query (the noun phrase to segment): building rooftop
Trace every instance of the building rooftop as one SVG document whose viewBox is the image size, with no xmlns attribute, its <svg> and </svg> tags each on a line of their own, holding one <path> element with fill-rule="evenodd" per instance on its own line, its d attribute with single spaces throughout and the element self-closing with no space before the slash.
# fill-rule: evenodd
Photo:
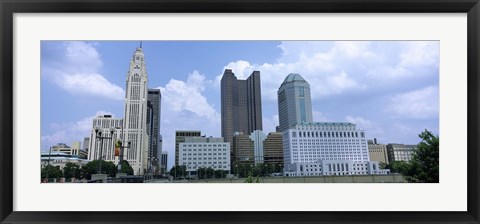
<svg viewBox="0 0 480 224">
<path fill-rule="evenodd" d="M 347 122 L 302 122 L 297 125 L 319 125 L 336 126 L 348 126 L 355 125 L 355 124 Z"/>
<path fill-rule="evenodd" d="M 288 83 L 296 81 L 306 82 L 306 81 L 300 74 L 294 73 L 290 73 L 285 79 L 282 84 L 282 85 Z"/>
</svg>

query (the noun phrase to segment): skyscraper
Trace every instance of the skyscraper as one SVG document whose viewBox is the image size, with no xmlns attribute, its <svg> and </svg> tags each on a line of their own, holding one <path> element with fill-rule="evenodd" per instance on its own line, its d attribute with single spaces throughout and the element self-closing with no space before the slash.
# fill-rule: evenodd
<svg viewBox="0 0 480 224">
<path fill-rule="evenodd" d="M 148 106 L 147 115 L 147 131 L 149 138 L 149 145 L 148 156 L 150 159 L 150 167 L 155 167 L 160 164 L 161 160 L 159 153 L 161 153 L 160 134 L 160 126 L 161 104 L 161 93 L 159 89 L 148 89 L 147 108 Z M 157 163 L 154 162 L 156 158 Z"/>
<path fill-rule="evenodd" d="M 221 129 L 222 135 L 226 142 L 233 143 L 233 136 L 235 132 L 251 133 L 256 130 L 262 130 L 262 112 L 261 99 L 260 76 L 260 71 L 255 71 L 245 80 L 238 80 L 231 69 L 226 69 L 222 77 L 221 84 L 221 119 L 222 125 Z"/>
<path fill-rule="evenodd" d="M 161 166 L 161 173 L 164 174 L 168 171 L 168 151 L 162 151 Z"/>
<path fill-rule="evenodd" d="M 299 123 L 306 122 L 313 122 L 312 113 L 310 87 L 303 77 L 295 73 L 290 73 L 285 79 L 281 85 L 277 93 L 278 99 L 279 126 L 277 131 L 282 132 L 290 127 Z"/>
<path fill-rule="evenodd" d="M 131 142 L 130 148 L 127 149 L 124 156 L 128 161 L 132 167 L 135 175 L 142 175 L 147 167 L 148 144 L 147 125 L 147 83 L 148 78 L 147 73 L 143 50 L 140 45 L 135 51 L 130 62 L 129 70 L 126 76 L 126 89 L 124 117 L 124 131 L 123 136 L 124 142 Z"/>
</svg>

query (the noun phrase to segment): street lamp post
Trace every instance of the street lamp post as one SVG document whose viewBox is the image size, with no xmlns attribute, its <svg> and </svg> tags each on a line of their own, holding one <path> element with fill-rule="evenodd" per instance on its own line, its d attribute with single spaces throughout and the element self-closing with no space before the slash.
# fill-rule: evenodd
<svg viewBox="0 0 480 224">
<path fill-rule="evenodd" d="M 98 127 L 95 127 L 96 138 L 100 140 L 100 149 L 98 158 L 99 162 L 99 172 L 97 173 L 101 174 L 101 163 L 103 155 L 103 151 L 102 153 L 103 147 L 103 139 L 113 139 L 113 134 L 115 131 L 115 129 L 113 127 L 109 129 L 110 135 L 111 136 L 102 136 L 103 133 L 102 132 L 101 128 L 97 126 Z"/>
<path fill-rule="evenodd" d="M 127 146 L 123 146 L 125 145 L 124 131 L 123 125 L 120 127 L 116 127 L 116 129 L 121 129 L 121 133 L 120 138 L 121 136 L 121 142 L 119 156 L 118 173 L 122 172 L 121 171 L 121 165 L 123 161 L 124 153 L 124 149 L 127 148 L 129 149 L 131 146 L 131 142 L 129 141 L 127 142 Z"/>
<path fill-rule="evenodd" d="M 124 153 L 124 149 L 128 148 L 129 149 L 131 145 L 131 142 L 129 141 L 127 142 L 127 146 L 123 146 L 123 139 L 122 141 L 122 145 L 120 147 L 119 159 L 118 172 L 119 173 L 121 172 L 121 168 L 123 160 Z"/>
<path fill-rule="evenodd" d="M 144 174 L 144 179 L 147 180 L 148 180 L 149 176 L 150 162 L 151 158 L 149 155 L 147 158 L 147 168 L 145 173 Z"/>
<path fill-rule="evenodd" d="M 158 168 L 159 169 L 161 168 L 159 167 L 158 166 L 158 161 L 160 160 L 156 157 L 155 156 L 153 160 L 153 164 L 154 172 L 155 176 L 157 176 L 159 172 L 159 171 L 160 170 L 157 170 L 157 166 Z"/>
<path fill-rule="evenodd" d="M 282 175 L 283 177 L 284 175 L 284 173 L 282 168 L 283 166 L 283 164 L 280 164 L 280 171 Z"/>
<path fill-rule="evenodd" d="M 46 174 L 47 183 L 49 182 L 49 178 L 48 180 L 49 176 L 50 162 L 51 152 L 51 148 L 52 148 L 50 145 L 49 152 L 49 156 L 47 161 Z"/>
<path fill-rule="evenodd" d="M 269 176 L 268 175 L 268 166 L 269 165 L 265 164 L 265 170 L 266 174 L 265 172 L 265 177 Z"/>
</svg>

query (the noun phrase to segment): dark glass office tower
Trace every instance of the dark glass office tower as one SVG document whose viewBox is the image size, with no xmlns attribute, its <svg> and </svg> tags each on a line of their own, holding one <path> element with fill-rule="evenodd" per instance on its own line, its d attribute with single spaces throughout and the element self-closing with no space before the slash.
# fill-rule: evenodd
<svg viewBox="0 0 480 224">
<path fill-rule="evenodd" d="M 262 130 L 262 113 L 261 98 L 260 75 L 260 71 L 255 71 L 245 80 L 238 80 L 231 69 L 226 69 L 221 80 L 221 108 L 222 136 L 226 142 L 233 144 L 233 137 L 235 132 L 242 132 L 249 134 L 256 130 Z"/>
<path fill-rule="evenodd" d="M 148 108 L 147 113 L 147 131 L 149 138 L 149 146 L 148 155 L 151 159 L 155 158 L 160 161 L 162 156 L 157 154 L 161 151 L 159 143 L 160 130 L 161 100 L 161 93 L 159 89 L 148 89 L 147 108 Z"/>
</svg>

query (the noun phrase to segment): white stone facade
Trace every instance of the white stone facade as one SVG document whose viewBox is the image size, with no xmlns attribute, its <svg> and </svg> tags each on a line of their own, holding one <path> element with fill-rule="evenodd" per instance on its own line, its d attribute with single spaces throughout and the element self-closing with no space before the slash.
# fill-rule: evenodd
<svg viewBox="0 0 480 224">
<path fill-rule="evenodd" d="M 334 176 L 357 175 L 386 175 L 391 172 L 387 169 L 380 169 L 379 162 L 375 161 L 368 161 L 356 162 L 349 160 L 331 160 L 327 161 L 323 160 L 312 163 L 297 163 L 286 165 L 285 170 L 285 176 Z"/>
<path fill-rule="evenodd" d="M 148 138 L 146 125 L 147 109 L 147 96 L 148 92 L 147 83 L 148 78 L 147 73 L 143 50 L 140 46 L 134 53 L 130 62 L 130 66 L 126 78 L 126 89 L 124 119 L 124 125 L 123 141 L 131 143 L 130 148 L 125 152 L 124 159 L 128 160 L 134 171 L 134 175 L 143 175 L 147 167 L 148 145 Z"/>
<path fill-rule="evenodd" d="M 117 158 L 115 156 L 115 146 L 114 142 L 121 137 L 121 127 L 123 124 L 123 118 L 114 118 L 110 115 L 102 115 L 93 119 L 92 129 L 90 135 L 90 142 L 88 154 L 88 160 L 99 160 L 101 157 L 101 160 L 110 161 L 115 163 Z M 95 130 L 96 126 L 102 131 L 101 136 L 109 139 L 101 139 L 97 138 Z M 110 136 L 110 128 L 114 128 L 113 136 Z M 100 153 L 103 155 L 100 157 Z"/>
<path fill-rule="evenodd" d="M 369 161 L 369 156 L 367 142 L 364 131 L 356 128 L 356 124 L 340 122 L 309 122 L 298 124 L 283 132 L 283 138 L 284 158 L 285 164 L 304 163 L 312 163 L 323 160 L 328 161 L 347 160 L 355 162 L 362 162 Z"/>
</svg>

